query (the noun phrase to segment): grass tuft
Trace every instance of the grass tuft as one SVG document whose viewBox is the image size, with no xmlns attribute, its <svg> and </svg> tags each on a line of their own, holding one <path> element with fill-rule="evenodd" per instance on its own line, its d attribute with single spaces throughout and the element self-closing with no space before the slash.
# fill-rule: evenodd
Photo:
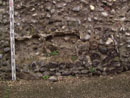
<svg viewBox="0 0 130 98">
<path fill-rule="evenodd" d="M 46 75 L 41 78 L 45 80 L 49 79 L 49 77 L 50 76 Z"/>
</svg>

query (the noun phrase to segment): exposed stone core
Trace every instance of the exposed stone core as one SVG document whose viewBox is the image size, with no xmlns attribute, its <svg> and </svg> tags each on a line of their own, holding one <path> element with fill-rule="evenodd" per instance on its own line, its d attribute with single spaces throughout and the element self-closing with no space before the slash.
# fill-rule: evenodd
<svg viewBox="0 0 130 98">
<path fill-rule="evenodd" d="M 15 0 L 15 28 L 16 50 L 16 54 L 17 74 L 18 78 L 24 78 L 26 74 L 30 78 L 31 76 L 36 78 L 41 77 L 47 75 L 55 76 L 82 75 L 101 75 L 114 74 L 122 72 L 130 69 L 130 22 L 130 0 Z M 0 77 L 3 79 L 9 79 L 11 75 L 10 64 L 10 56 L 9 33 L 9 14 L 8 1 L 2 0 L 0 2 Z"/>
</svg>

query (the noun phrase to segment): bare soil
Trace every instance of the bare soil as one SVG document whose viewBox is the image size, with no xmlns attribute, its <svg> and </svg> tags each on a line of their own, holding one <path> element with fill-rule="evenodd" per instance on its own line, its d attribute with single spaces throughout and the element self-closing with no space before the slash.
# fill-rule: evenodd
<svg viewBox="0 0 130 98">
<path fill-rule="evenodd" d="M 113 76 L 94 77 L 88 78 L 82 77 L 84 78 L 72 77 L 66 77 L 61 81 L 55 82 L 51 82 L 47 80 L 43 80 L 27 81 L 23 80 L 17 81 L 16 82 L 10 81 L 0 82 L 0 98 L 129 98 L 130 94 L 130 72 L 126 72 L 119 75 Z"/>
</svg>

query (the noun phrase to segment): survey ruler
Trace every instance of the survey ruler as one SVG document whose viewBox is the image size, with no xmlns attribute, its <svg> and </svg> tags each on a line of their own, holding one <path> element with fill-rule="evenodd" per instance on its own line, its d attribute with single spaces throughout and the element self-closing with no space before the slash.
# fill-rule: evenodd
<svg viewBox="0 0 130 98">
<path fill-rule="evenodd" d="M 14 29 L 14 0 L 9 0 L 9 7 L 10 21 L 10 41 L 11 55 L 11 62 L 12 76 L 12 80 L 16 80 L 16 71 L 15 58 L 15 42 Z"/>
</svg>

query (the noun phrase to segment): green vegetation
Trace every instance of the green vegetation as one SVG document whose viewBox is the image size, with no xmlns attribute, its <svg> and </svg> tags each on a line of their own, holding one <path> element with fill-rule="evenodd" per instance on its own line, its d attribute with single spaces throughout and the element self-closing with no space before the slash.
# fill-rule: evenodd
<svg viewBox="0 0 130 98">
<path fill-rule="evenodd" d="M 59 52 L 56 50 L 51 52 L 50 51 L 49 56 L 51 56 L 59 55 Z"/>
<path fill-rule="evenodd" d="M 10 89 L 8 87 L 5 92 L 4 98 L 9 98 Z"/>
<path fill-rule="evenodd" d="M 91 66 L 89 69 L 90 72 L 93 73 L 95 72 L 95 68 Z"/>
<path fill-rule="evenodd" d="M 71 60 L 74 61 L 75 61 L 79 58 L 76 56 L 72 56 Z"/>
<path fill-rule="evenodd" d="M 46 75 L 41 78 L 45 80 L 46 80 L 50 77 L 47 75 Z"/>
</svg>

